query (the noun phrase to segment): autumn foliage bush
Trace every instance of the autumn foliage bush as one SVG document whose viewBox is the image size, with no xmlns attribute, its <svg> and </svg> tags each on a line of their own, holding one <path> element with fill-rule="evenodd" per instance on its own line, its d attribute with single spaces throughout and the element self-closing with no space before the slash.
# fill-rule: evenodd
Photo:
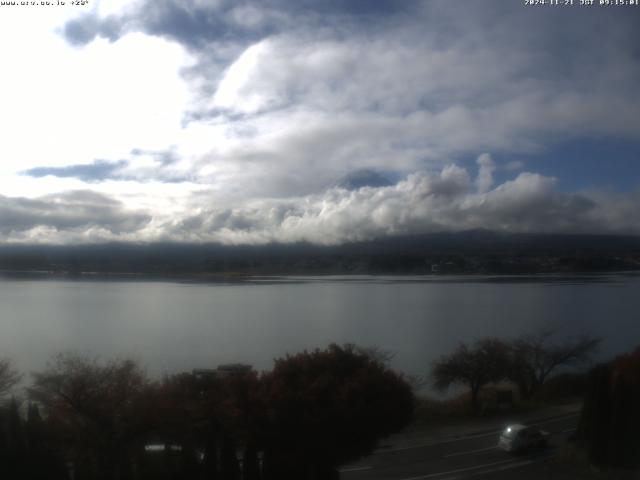
<svg viewBox="0 0 640 480">
<path fill-rule="evenodd" d="M 632 352 L 620 356 L 611 362 L 594 368 L 590 374 L 590 388 L 586 397 L 577 434 L 578 439 L 586 450 L 590 461 L 595 464 L 619 467 L 640 467 L 640 443 L 638 435 L 640 428 L 640 346 Z"/>
<path fill-rule="evenodd" d="M 31 399 L 40 406 L 42 416 L 33 416 L 26 424 L 16 407 L 0 419 L 0 457 L 9 437 L 16 452 L 12 466 L 19 478 L 32 478 L 30 465 L 36 454 L 50 463 L 46 477 L 52 480 L 169 480 L 194 479 L 239 480 L 300 479 L 326 480 L 338 478 L 337 467 L 371 452 L 379 439 L 399 430 L 410 421 L 414 402 L 411 388 L 402 376 L 386 367 L 382 360 L 353 345 L 330 345 L 327 349 L 289 355 L 276 361 L 272 371 L 260 374 L 246 366 L 224 370 L 206 370 L 169 376 L 159 381 L 151 380 L 135 361 L 127 360 L 102 361 L 75 354 L 56 355 L 45 369 L 36 373 L 29 391 Z M 6 436 L 2 432 L 23 424 L 25 428 Z"/>
<path fill-rule="evenodd" d="M 349 345 L 345 347 L 331 345 L 328 349 L 302 353 L 277 360 L 273 371 L 265 376 L 266 395 L 272 426 L 271 440 L 265 453 L 273 469 L 272 478 L 337 478 L 336 467 L 372 452 L 378 440 L 400 429 L 410 421 L 414 404 L 411 388 L 402 376 L 388 369 L 384 365 Z"/>
</svg>

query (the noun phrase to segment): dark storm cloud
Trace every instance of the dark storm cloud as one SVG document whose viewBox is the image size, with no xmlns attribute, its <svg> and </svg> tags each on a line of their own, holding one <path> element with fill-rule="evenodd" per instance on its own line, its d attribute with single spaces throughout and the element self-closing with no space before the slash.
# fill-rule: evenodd
<svg viewBox="0 0 640 480">
<path fill-rule="evenodd" d="M 337 16 L 345 21 L 347 16 L 352 16 L 348 23 L 370 22 L 376 16 L 378 23 L 390 16 L 414 11 L 421 2 L 414 0 L 399 2 L 391 0 L 265 0 L 260 2 L 241 0 L 225 0 L 208 2 L 196 0 L 146 0 L 134 11 L 102 18 L 93 13 L 68 21 L 63 30 L 64 37 L 74 45 L 87 44 L 99 35 L 112 41 L 131 30 L 139 30 L 149 34 L 170 38 L 192 49 L 200 49 L 215 41 L 232 41 L 251 42 L 279 32 L 286 28 L 296 28 L 313 24 L 317 26 L 332 24 Z"/>
<path fill-rule="evenodd" d="M 115 178 L 119 175 L 116 173 L 129 164 L 124 160 L 114 162 L 102 160 L 97 160 L 90 164 L 84 164 L 70 165 L 62 167 L 37 167 L 21 172 L 25 175 L 38 178 L 40 177 L 51 176 L 63 178 L 76 178 L 88 182 L 100 182 L 106 180 Z"/>
<path fill-rule="evenodd" d="M 231 23 L 226 19 L 227 8 L 212 8 L 201 3 L 189 2 L 179 2 L 171 0 L 153 1 L 153 8 L 147 9 L 141 18 L 142 28 L 146 33 L 170 38 L 192 49 L 198 49 L 213 41 L 228 40 L 235 40 L 239 38 L 252 39 L 269 33 L 269 26 L 263 26 L 255 31 Z"/>
<path fill-rule="evenodd" d="M 92 13 L 69 21 L 63 29 L 63 35 L 71 44 L 78 45 L 89 43 L 97 37 L 102 37 L 113 41 L 130 31 L 141 31 L 148 34 L 164 37 L 178 42 L 191 49 L 197 50 L 214 41 L 226 41 L 242 39 L 248 41 L 269 34 L 274 27 L 261 21 L 260 27 L 246 28 L 227 18 L 230 8 L 213 2 L 208 4 L 204 2 L 167 0 L 154 0 L 142 3 L 139 9 L 116 16 L 101 18 Z"/>
<path fill-rule="evenodd" d="M 146 226 L 151 218 L 146 213 L 127 210 L 119 201 L 95 192 L 82 190 L 49 195 L 33 199 L 0 196 L 0 232 L 6 238 L 16 238 L 38 241 L 37 229 L 42 228 L 62 234 L 85 233 L 94 230 L 120 235 L 136 232 Z"/>
</svg>

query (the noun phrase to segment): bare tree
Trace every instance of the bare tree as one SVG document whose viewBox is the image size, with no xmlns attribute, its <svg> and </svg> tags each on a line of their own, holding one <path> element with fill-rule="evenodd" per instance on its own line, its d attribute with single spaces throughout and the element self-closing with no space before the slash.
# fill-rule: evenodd
<svg viewBox="0 0 640 480">
<path fill-rule="evenodd" d="M 43 406 L 48 420 L 65 441 L 70 443 L 79 458 L 90 459 L 83 462 L 83 468 L 98 468 L 103 478 L 120 478 L 129 466 L 128 456 L 139 438 L 148 431 L 153 409 L 153 388 L 137 363 L 131 360 L 120 360 L 103 362 L 73 353 L 64 353 L 54 357 L 45 370 L 34 374 L 33 386 L 30 390 L 31 397 Z"/>
<path fill-rule="evenodd" d="M 378 345 L 374 345 L 366 347 L 352 345 L 356 353 L 364 355 L 370 358 L 371 360 L 376 361 L 389 368 L 392 360 L 396 357 L 396 352 L 391 351 L 393 350 L 386 349 Z"/>
<path fill-rule="evenodd" d="M 471 394 L 471 405 L 474 410 L 478 410 L 478 396 L 481 388 L 489 383 L 502 380 L 507 377 L 509 362 L 509 346 L 499 339 L 487 338 L 475 342 L 471 347 L 462 342 L 452 354 L 443 356 L 433 364 L 432 375 L 436 388 L 443 390 L 454 384 L 462 384 L 469 387 Z"/>
<path fill-rule="evenodd" d="M 511 342 L 511 357 L 509 373 L 509 378 L 516 384 L 522 397 L 529 398 L 540 388 L 554 371 L 563 366 L 573 366 L 588 362 L 601 343 L 601 338 L 586 334 L 577 337 L 560 340 L 555 340 L 556 330 L 549 329 L 536 334 L 523 336 Z"/>
<path fill-rule="evenodd" d="M 22 375 L 20 374 L 14 369 L 13 364 L 9 359 L 0 359 L 0 398 L 3 398 L 6 394 L 10 392 L 12 388 L 20 382 Z"/>
</svg>

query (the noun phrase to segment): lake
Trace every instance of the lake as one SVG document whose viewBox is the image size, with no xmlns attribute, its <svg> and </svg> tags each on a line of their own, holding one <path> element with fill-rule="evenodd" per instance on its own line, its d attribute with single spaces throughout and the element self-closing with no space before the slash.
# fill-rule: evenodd
<svg viewBox="0 0 640 480">
<path fill-rule="evenodd" d="M 152 375 L 216 366 L 221 363 L 242 362 L 261 370 L 270 368 L 275 357 L 336 343 L 353 342 L 363 346 L 376 345 L 396 353 L 391 366 L 411 374 L 425 374 L 434 358 L 452 350 L 458 344 L 486 336 L 511 337 L 549 327 L 557 328 L 565 336 L 588 332 L 605 338 L 599 355 L 602 359 L 640 345 L 640 276 L 631 274 L 595 276 L 493 277 L 292 277 L 260 278 L 238 283 L 184 283 L 165 281 L 75 280 L 0 280 L 0 356 L 11 357 L 21 371 L 28 372 L 42 368 L 51 354 L 69 349 L 105 357 L 128 356 L 140 360 Z"/>
</svg>

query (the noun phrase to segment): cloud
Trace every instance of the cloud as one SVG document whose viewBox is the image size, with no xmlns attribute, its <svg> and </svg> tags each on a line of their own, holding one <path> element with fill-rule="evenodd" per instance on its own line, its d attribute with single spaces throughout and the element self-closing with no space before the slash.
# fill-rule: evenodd
<svg viewBox="0 0 640 480">
<path fill-rule="evenodd" d="M 244 192 L 244 199 L 317 193 L 351 171 L 362 169 L 399 172 L 402 176 L 420 170 L 432 171 L 463 156 L 489 151 L 499 155 L 541 152 L 567 140 L 591 136 L 625 138 L 640 142 L 640 128 L 636 121 L 640 99 L 635 93 L 640 76 L 636 43 L 640 38 L 629 16 L 607 9 L 532 10 L 494 0 L 464 7 L 440 1 L 393 2 L 272 0 L 259 2 L 245 1 L 153 0 L 116 15 L 77 18 L 91 33 L 85 41 L 139 32 L 181 44 L 194 57 L 194 64 L 182 70 L 182 78 L 191 85 L 192 101 L 184 115 L 182 142 L 193 142 L 186 132 L 199 129 L 207 133 L 198 137 L 199 152 L 191 154 L 185 178 L 211 183 L 211 189 Z M 593 31 L 612 32 L 603 38 L 594 38 Z"/>
<path fill-rule="evenodd" d="M 118 177 L 117 172 L 129 163 L 123 160 L 115 162 L 101 160 L 97 160 L 90 164 L 70 165 L 62 167 L 37 167 L 26 170 L 22 174 L 37 178 L 47 176 L 51 176 L 67 178 L 76 178 L 90 183 L 102 181 Z"/>
<path fill-rule="evenodd" d="M 349 18 L 349 24 L 359 23 L 366 24 L 373 17 L 382 18 L 414 11 L 421 2 L 414 0 L 406 1 L 401 5 L 392 0 L 379 0 L 375 2 L 364 0 L 263 0 L 259 2 L 244 0 L 148 0 L 132 5 L 117 13 L 100 16 L 98 10 L 71 20 L 66 24 L 63 33 L 66 39 L 73 44 L 89 43 L 98 36 L 113 40 L 129 31 L 135 30 L 172 39 L 193 49 L 201 49 L 214 42 L 253 41 L 301 24 L 305 27 Z"/>
<path fill-rule="evenodd" d="M 55 167 L 86 164 L 98 158 L 111 163 L 124 159 L 134 147 L 159 150 L 168 148 L 180 133 L 182 114 L 188 104 L 189 89 L 180 76 L 179 69 L 190 62 L 183 48 L 164 40 L 137 33 L 127 34 L 114 43 L 98 40 L 82 48 L 71 48 L 59 38 L 43 29 L 32 37 L 21 32 L 11 40 L 3 39 L 3 89 L 0 93 L 0 102 L 3 106 L 0 125 L 6 134 L 0 148 L 0 155 L 3 159 L 0 175 L 42 166 Z M 28 47 L 10 50 L 11 41 Z"/>
<path fill-rule="evenodd" d="M 337 186 L 349 190 L 357 190 L 363 187 L 385 187 L 393 184 L 390 180 L 380 173 L 369 169 L 362 169 L 351 172 L 341 179 Z"/>
<path fill-rule="evenodd" d="M 516 171 L 521 170 L 524 168 L 525 164 L 523 161 L 519 160 L 514 160 L 506 163 L 502 168 L 507 171 Z"/>
<path fill-rule="evenodd" d="M 449 164 L 438 173 L 418 172 L 392 186 L 364 187 L 353 190 L 337 187 L 331 188 L 321 194 L 292 199 L 259 200 L 230 208 L 202 208 L 179 219 L 166 222 L 160 227 L 163 237 L 184 241 L 210 241 L 233 244 L 282 242 L 286 243 L 303 241 L 328 245 L 400 235 L 458 231 L 480 228 L 513 233 L 640 233 L 640 221 L 627 218 L 638 195 L 634 194 L 617 198 L 601 194 L 568 194 L 557 191 L 555 178 L 526 172 L 487 191 L 477 191 L 466 169 Z"/>
<path fill-rule="evenodd" d="M 63 241 L 78 241 L 82 242 L 104 240 L 116 238 L 125 238 L 129 235 L 138 232 L 148 224 L 151 218 L 147 213 L 127 210 L 120 202 L 104 195 L 86 190 L 79 190 L 45 196 L 33 199 L 0 196 L 0 232 L 5 242 L 52 243 Z"/>
<path fill-rule="evenodd" d="M 36 178 L 51 176 L 61 178 L 74 178 L 89 183 L 98 183 L 111 180 L 147 182 L 158 181 L 165 183 L 178 183 L 194 181 L 189 172 L 182 171 L 177 166 L 179 160 L 173 150 L 161 151 L 135 149 L 131 151 L 132 159 L 115 161 L 97 160 L 90 164 L 81 164 L 58 167 L 36 167 L 20 172 L 24 175 Z"/>
<path fill-rule="evenodd" d="M 618 9 L 528 9 L 492 0 L 464 5 L 444 1 L 284 0 L 141 0 L 106 14 L 98 8 L 66 23 L 59 33 L 74 47 L 58 42 L 73 54 L 59 71 L 81 64 L 74 72 L 75 84 L 60 76 L 53 86 L 67 93 L 58 97 L 23 82 L 42 77 L 40 70 L 16 80 L 6 92 L 27 92 L 14 105 L 5 125 L 20 133 L 55 129 L 45 138 L 52 142 L 34 152 L 24 138 L 15 136 L 11 158 L 31 158 L 22 181 L 43 183 L 58 191 L 80 181 L 109 194 L 92 200 L 62 193 L 34 199 L 2 197 L 6 238 L 13 241 L 50 237 L 92 241 L 96 239 L 208 241 L 250 243 L 307 241 L 330 244 L 404 234 L 484 228 L 508 232 L 639 233 L 636 193 L 560 192 L 553 177 L 536 174 L 536 153 L 547 153 L 563 142 L 592 138 L 640 142 L 638 83 L 640 79 L 640 36 L 631 16 Z M 27 112 L 27 103 L 47 105 L 43 112 L 56 112 L 40 120 Z M 477 157 L 477 174 L 455 165 L 463 159 Z M 65 134 L 85 140 L 75 143 L 58 135 L 63 124 Z M 159 206 L 153 203 L 171 188 L 172 196 Z M 523 163 L 510 158 L 527 158 L 527 173 Z M 17 56 L 12 68 L 26 63 Z M 123 206 L 134 204 L 142 208 L 130 211 Z M 381 171 L 393 181 L 376 178 Z"/>
<path fill-rule="evenodd" d="M 68 42 L 75 46 L 81 46 L 91 42 L 98 36 L 109 39 L 111 41 L 115 41 L 122 35 L 124 27 L 116 16 L 110 16 L 106 18 L 101 18 L 95 13 L 89 13 L 70 20 L 65 24 L 62 30 L 64 36 Z"/>
<path fill-rule="evenodd" d="M 411 174 L 396 184 L 351 186 L 335 186 L 312 195 L 238 200 L 223 199 L 205 188 L 182 200 L 176 199 L 169 209 L 128 209 L 117 198 L 89 191 L 77 191 L 55 194 L 31 199 L 0 196 L 0 233 L 6 242 L 48 243 L 114 241 L 153 241 L 214 242 L 228 244 L 253 244 L 306 242 L 330 245 L 402 235 L 465 231 L 479 228 L 508 233 L 640 234 L 640 221 L 635 213 L 640 197 L 640 191 L 624 194 L 597 192 L 567 193 L 558 191 L 555 178 L 523 171 L 514 178 L 490 187 L 472 177 L 466 168 L 450 164 L 435 172 L 420 171 Z M 480 156 L 484 168 L 493 168 L 485 156 Z"/>
<path fill-rule="evenodd" d="M 624 47 L 612 58 L 608 47 L 595 43 L 590 29 L 595 22 L 607 29 L 613 20 L 608 14 L 566 28 L 553 20 L 542 31 L 560 43 L 567 34 L 572 42 L 591 44 L 590 58 L 559 58 L 534 51 L 520 38 L 532 39 L 539 35 L 542 17 L 533 14 L 531 26 L 525 23 L 523 15 L 506 8 L 505 18 L 488 37 L 457 10 L 458 19 L 447 9 L 429 8 L 419 22 L 401 19 L 402 30 L 384 25 L 374 34 L 359 30 L 346 34 L 338 26 L 328 32 L 328 26 L 302 33 L 295 29 L 276 33 L 249 44 L 219 70 L 196 69 L 212 88 L 203 91 L 197 118 L 224 123 L 228 142 L 239 141 L 243 147 L 220 152 L 215 145 L 209 158 L 224 162 L 244 164 L 247 158 L 258 159 L 266 166 L 260 173 L 261 185 L 281 188 L 285 176 L 290 194 L 311 193 L 329 184 L 331 176 L 359 169 L 395 169 L 406 174 L 416 170 L 438 168 L 460 156 L 485 151 L 503 154 L 540 152 L 566 140 L 595 135 L 622 137 L 640 140 L 640 129 L 633 121 L 640 107 L 638 97 L 632 94 L 640 75 L 631 48 Z M 439 19 L 454 24 L 450 34 L 436 24 Z M 238 183 L 251 182 L 252 166 L 245 177 L 236 177 Z M 307 177 L 291 178 L 295 171 L 310 172 Z M 208 65 L 211 57 L 204 51 L 199 58 Z M 617 90 L 593 86 L 618 84 Z"/>
<path fill-rule="evenodd" d="M 485 153 L 478 157 L 477 162 L 479 166 L 479 170 L 478 175 L 476 182 L 477 188 L 480 193 L 484 193 L 488 191 L 493 184 L 493 173 L 496 167 L 490 155 Z"/>
</svg>

